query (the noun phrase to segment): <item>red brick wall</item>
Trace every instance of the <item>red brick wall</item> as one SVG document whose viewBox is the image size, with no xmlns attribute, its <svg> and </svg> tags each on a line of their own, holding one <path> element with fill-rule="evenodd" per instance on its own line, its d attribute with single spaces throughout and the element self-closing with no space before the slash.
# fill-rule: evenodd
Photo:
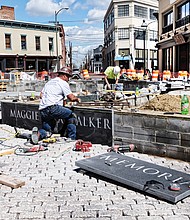
<svg viewBox="0 0 190 220">
<path fill-rule="evenodd" d="M 14 7 L 5 6 L 1 6 L 0 13 L 0 19 L 12 20 L 16 20 L 15 19 Z"/>
</svg>

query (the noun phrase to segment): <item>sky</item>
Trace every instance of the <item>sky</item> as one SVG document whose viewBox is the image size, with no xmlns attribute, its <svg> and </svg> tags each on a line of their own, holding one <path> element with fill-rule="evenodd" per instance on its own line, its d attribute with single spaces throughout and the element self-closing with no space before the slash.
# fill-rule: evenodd
<svg viewBox="0 0 190 220">
<path fill-rule="evenodd" d="M 73 61 L 78 67 L 83 62 L 88 52 L 103 44 L 103 19 L 106 11 L 110 4 L 111 0 L 0 0 L 0 6 L 10 6 L 15 8 L 15 19 L 19 21 L 23 21 L 40 23 L 45 24 L 53 24 L 53 21 L 55 21 L 55 11 L 58 13 L 59 9 L 69 7 L 69 10 L 64 9 L 59 12 L 57 16 L 59 23 L 63 24 L 66 36 L 66 46 L 69 50 L 69 44 L 72 44 L 72 49 Z"/>
</svg>

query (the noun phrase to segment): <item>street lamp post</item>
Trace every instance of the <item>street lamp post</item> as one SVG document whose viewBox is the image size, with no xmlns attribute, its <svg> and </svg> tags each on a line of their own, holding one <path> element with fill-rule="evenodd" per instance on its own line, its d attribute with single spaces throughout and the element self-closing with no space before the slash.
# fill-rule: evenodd
<svg viewBox="0 0 190 220">
<path fill-rule="evenodd" d="M 55 18 L 56 32 L 56 65 L 57 71 L 59 68 L 59 62 L 58 47 L 58 23 L 57 18 L 58 14 L 64 9 L 67 10 L 70 8 L 66 7 L 62 7 L 64 8 L 61 8 L 57 11 L 55 11 Z"/>
<path fill-rule="evenodd" d="M 144 57 L 143 55 L 144 60 L 144 64 L 143 66 L 144 72 L 144 76 L 146 73 L 146 48 L 145 44 L 146 38 L 146 30 L 147 29 L 143 30 L 143 51 Z"/>
<path fill-rule="evenodd" d="M 143 66 L 144 72 L 144 76 L 146 73 L 146 36 L 148 25 L 149 25 L 154 22 L 157 22 L 155 20 L 150 22 L 150 23 L 147 24 L 144 19 L 143 22 L 141 26 L 141 27 L 145 28 L 143 31 L 143 52 L 144 58 L 143 56 L 144 60 L 144 62 L 143 60 L 144 64 Z"/>
<path fill-rule="evenodd" d="M 141 26 L 142 27 L 146 28 L 143 30 L 143 56 L 144 62 L 143 60 L 144 64 L 143 62 L 144 76 L 146 72 L 146 56 L 145 58 L 146 54 L 146 47 L 145 42 L 146 44 L 145 40 L 146 42 L 146 33 L 148 25 L 148 24 L 145 23 L 145 20 L 143 20 L 143 22 Z"/>
</svg>

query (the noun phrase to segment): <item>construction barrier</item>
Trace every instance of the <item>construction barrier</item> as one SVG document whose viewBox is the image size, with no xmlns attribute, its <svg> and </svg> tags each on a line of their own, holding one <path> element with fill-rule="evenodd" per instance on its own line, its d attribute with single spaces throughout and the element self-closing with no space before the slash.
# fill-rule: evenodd
<svg viewBox="0 0 190 220">
<path fill-rule="evenodd" d="M 165 70 L 164 72 L 163 70 L 163 81 L 167 80 L 171 78 L 171 72 L 169 70 Z"/>
<path fill-rule="evenodd" d="M 160 70 L 153 70 L 152 75 L 152 81 L 158 81 L 159 71 Z"/>
<path fill-rule="evenodd" d="M 180 79 L 187 80 L 188 76 L 188 72 L 186 71 L 179 71 L 178 74 L 178 78 Z"/>
<path fill-rule="evenodd" d="M 128 78 L 132 79 L 132 70 L 131 69 L 127 69 L 126 73 L 127 73 Z"/>
<path fill-rule="evenodd" d="M 138 80 L 143 80 L 144 78 L 144 70 L 137 70 L 137 76 Z"/>
<path fill-rule="evenodd" d="M 1 72 L 1 79 L 4 80 L 4 72 Z"/>
<path fill-rule="evenodd" d="M 84 70 L 83 71 L 83 78 L 85 79 L 89 79 L 90 77 L 87 69 L 86 69 Z"/>
<path fill-rule="evenodd" d="M 6 91 L 7 89 L 7 82 L 2 81 L 1 83 L 0 81 L 0 91 L 3 92 L 1 91 Z"/>
<path fill-rule="evenodd" d="M 41 73 L 41 80 L 45 80 L 48 75 L 48 72 L 45 70 L 44 69 Z"/>
<path fill-rule="evenodd" d="M 131 69 L 131 72 L 132 78 L 136 79 L 136 70 L 135 69 Z"/>
</svg>

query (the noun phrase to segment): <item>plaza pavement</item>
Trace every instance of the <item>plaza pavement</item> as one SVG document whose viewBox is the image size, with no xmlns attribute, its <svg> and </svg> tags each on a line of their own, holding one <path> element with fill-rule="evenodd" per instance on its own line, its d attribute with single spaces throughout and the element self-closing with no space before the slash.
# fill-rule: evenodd
<svg viewBox="0 0 190 220">
<path fill-rule="evenodd" d="M 53 144 L 49 144 L 49 147 L 47 151 L 40 152 L 32 156 L 21 156 L 13 154 L 0 157 L 0 170 L 12 177 L 25 181 L 25 185 L 16 189 L 12 189 L 4 185 L 0 185 L 0 220 L 7 220 L 28 219 L 36 220 L 40 219 L 49 220 L 65 220 L 69 219 L 76 220 L 92 220 L 96 219 L 101 220 L 190 220 L 190 197 L 184 199 L 176 204 L 171 204 L 136 191 L 92 176 L 91 177 L 80 171 L 79 173 L 74 161 L 84 159 L 84 152 L 77 152 L 72 150 L 74 143 L 66 143 L 62 140 Z M 133 157 L 163 166 L 178 170 L 190 174 L 190 163 L 167 158 L 146 155 L 135 152 L 131 152 L 126 155 Z M 0 127 L 0 140 L 8 139 L 2 143 L 12 147 L 16 145 L 24 146 L 25 139 L 14 138 L 14 131 L 13 127 L 1 124 Z M 90 152 L 90 157 L 107 152 L 107 147 L 99 144 L 94 144 Z M 26 133 L 31 131 L 24 130 Z"/>
</svg>

